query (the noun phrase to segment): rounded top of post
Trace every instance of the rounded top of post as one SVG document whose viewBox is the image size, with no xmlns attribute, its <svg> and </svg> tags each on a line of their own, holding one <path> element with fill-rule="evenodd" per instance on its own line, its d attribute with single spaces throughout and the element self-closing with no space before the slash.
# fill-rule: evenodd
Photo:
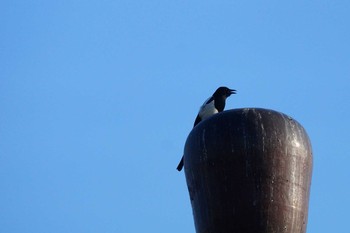
<svg viewBox="0 0 350 233">
<path fill-rule="evenodd" d="M 211 126 L 209 125 L 214 124 L 215 124 L 221 121 L 223 121 L 227 123 L 231 123 L 226 121 L 230 119 L 231 118 L 244 118 L 248 120 L 264 119 L 266 121 L 273 121 L 277 119 L 283 120 L 287 122 L 292 122 L 298 127 L 300 127 L 306 134 L 306 132 L 303 126 L 296 120 L 290 116 L 284 113 L 269 109 L 261 108 L 236 108 L 238 109 L 233 109 L 224 111 L 214 115 L 208 119 L 199 123 L 196 127 L 194 127 L 192 131 L 194 131 L 198 128 Z"/>
<path fill-rule="evenodd" d="M 238 109 L 227 110 L 214 115 L 195 126 L 188 136 L 185 146 L 185 155 L 189 140 L 190 141 L 196 140 L 199 144 L 209 147 L 213 145 L 227 146 L 223 144 L 226 139 L 235 141 L 240 140 L 242 137 L 250 139 L 254 138 L 255 141 L 260 143 L 262 146 L 266 145 L 267 139 L 271 142 L 269 145 L 280 146 L 285 146 L 285 142 L 291 145 L 294 150 L 303 150 L 311 153 L 301 153 L 306 155 L 310 154 L 312 157 L 312 150 L 310 140 L 303 126 L 297 121 L 291 117 L 283 113 L 274 110 L 261 108 L 240 108 Z M 269 137 L 265 136 L 269 133 Z M 205 140 L 207 143 L 203 144 Z"/>
</svg>

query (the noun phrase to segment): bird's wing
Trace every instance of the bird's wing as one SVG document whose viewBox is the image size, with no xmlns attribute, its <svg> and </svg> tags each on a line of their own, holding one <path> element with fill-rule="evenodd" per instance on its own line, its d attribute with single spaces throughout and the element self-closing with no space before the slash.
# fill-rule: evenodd
<svg viewBox="0 0 350 233">
<path fill-rule="evenodd" d="M 198 114 L 195 120 L 193 128 L 194 127 L 201 121 L 201 120 L 200 116 Z"/>
<path fill-rule="evenodd" d="M 201 108 L 207 104 L 208 104 L 213 101 L 214 101 L 214 97 L 212 96 L 210 97 L 205 101 L 201 107 Z"/>
</svg>

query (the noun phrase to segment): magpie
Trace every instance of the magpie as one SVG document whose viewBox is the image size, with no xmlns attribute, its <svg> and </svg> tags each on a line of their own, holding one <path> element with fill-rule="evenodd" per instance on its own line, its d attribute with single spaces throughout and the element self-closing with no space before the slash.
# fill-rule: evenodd
<svg viewBox="0 0 350 233">
<path fill-rule="evenodd" d="M 236 94 L 236 90 L 227 88 L 228 87 L 219 87 L 214 93 L 213 95 L 206 100 L 200 108 L 197 116 L 194 123 L 194 127 L 200 122 L 206 119 L 215 114 L 223 111 L 225 107 L 226 98 L 230 96 L 232 94 Z M 182 156 L 181 160 L 178 165 L 177 168 L 178 171 L 181 171 L 184 165 L 183 156 Z"/>
</svg>

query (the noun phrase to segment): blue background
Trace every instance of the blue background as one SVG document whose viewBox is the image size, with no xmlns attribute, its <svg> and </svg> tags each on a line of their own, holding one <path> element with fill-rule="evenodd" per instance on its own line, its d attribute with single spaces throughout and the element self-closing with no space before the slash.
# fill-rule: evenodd
<svg viewBox="0 0 350 233">
<path fill-rule="evenodd" d="M 309 214 L 308 233 L 347 232 L 349 216 L 349 156 L 348 149 L 350 125 L 349 95 L 350 83 L 350 1 L 182 1 L 153 0 L 141 1 L 120 0 L 116 1 L 34 1 L 5 0 L 0 2 L 0 191 L 0 232 L 8 233 L 21 232 L 113 232 L 122 233 L 145 232 L 195 232 L 189 197 L 183 173 L 178 173 L 175 169 L 182 154 L 184 144 L 200 105 L 219 86 L 224 85 L 238 90 L 238 94 L 228 99 L 226 109 L 249 107 L 269 108 L 286 113 L 299 121 L 306 129 L 313 143 L 314 165 Z"/>
</svg>

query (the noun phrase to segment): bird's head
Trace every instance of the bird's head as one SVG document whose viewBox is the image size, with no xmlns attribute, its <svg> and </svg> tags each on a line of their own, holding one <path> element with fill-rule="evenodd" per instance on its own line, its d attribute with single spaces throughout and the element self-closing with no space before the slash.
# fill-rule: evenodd
<svg viewBox="0 0 350 233">
<path fill-rule="evenodd" d="M 219 87 L 215 92 L 213 95 L 215 97 L 223 97 L 227 98 L 228 97 L 232 94 L 236 94 L 236 90 L 227 88 L 228 87 Z"/>
</svg>

